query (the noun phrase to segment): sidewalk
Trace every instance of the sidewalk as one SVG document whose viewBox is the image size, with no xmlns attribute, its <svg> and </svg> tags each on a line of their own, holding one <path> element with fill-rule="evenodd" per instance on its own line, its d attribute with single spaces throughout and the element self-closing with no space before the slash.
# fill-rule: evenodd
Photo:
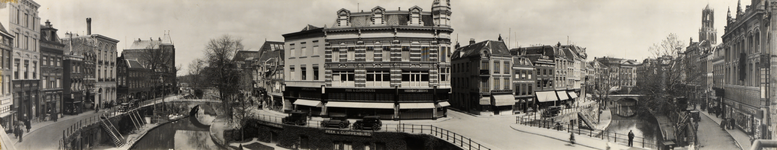
<svg viewBox="0 0 777 150">
<path fill-rule="evenodd" d="M 527 126 L 518 124 L 514 124 L 509 127 L 517 131 L 539 136 L 553 140 L 568 142 L 571 134 L 565 131 L 560 131 L 540 128 Z M 644 149 L 637 147 L 630 147 L 623 145 L 617 144 L 613 142 L 587 136 L 579 135 L 575 135 L 576 143 L 575 145 L 579 145 L 579 147 L 583 147 L 593 149 L 607 149 L 607 146 L 614 150 L 632 149 L 635 150 Z M 548 147 L 555 147 L 550 149 L 555 149 L 553 148 L 562 149 L 570 149 L 578 146 L 573 146 L 569 145 L 565 146 L 551 145 Z"/>
<path fill-rule="evenodd" d="M 748 135 L 741 130 L 735 128 L 735 129 L 730 130 L 726 129 L 725 131 L 736 141 L 737 146 L 744 150 L 745 149 L 749 149 L 751 146 L 750 139 Z M 709 114 L 705 111 L 699 111 L 703 114 L 714 121 L 718 126 L 717 130 L 718 129 L 722 119 L 715 116 Z"/>
</svg>

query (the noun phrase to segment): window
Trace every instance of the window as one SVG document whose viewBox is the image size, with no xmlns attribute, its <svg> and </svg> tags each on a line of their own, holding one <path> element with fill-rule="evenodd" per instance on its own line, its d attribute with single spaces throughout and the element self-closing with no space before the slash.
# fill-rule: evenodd
<svg viewBox="0 0 777 150">
<path fill-rule="evenodd" d="M 384 71 L 367 71 L 366 78 L 366 86 L 371 87 L 389 87 L 390 85 L 390 71 L 386 70 Z"/>
<path fill-rule="evenodd" d="M 493 73 L 495 74 L 499 74 L 501 69 L 500 68 L 500 63 L 496 60 L 494 60 Z"/>
<path fill-rule="evenodd" d="M 29 67 L 29 62 L 30 61 L 26 60 L 24 62 L 24 70 L 25 68 L 24 73 L 24 79 L 28 79 L 28 73 L 30 68 Z"/>
<path fill-rule="evenodd" d="M 301 51 L 300 57 L 305 56 L 306 56 L 307 52 L 306 54 L 306 42 L 301 42 L 300 45 L 301 46 L 300 50 L 301 48 L 300 53 Z"/>
<path fill-rule="evenodd" d="M 35 61 L 33 61 L 32 68 L 31 67 L 32 71 L 32 78 L 34 79 L 38 77 L 36 75 L 37 71 L 37 62 Z"/>
<path fill-rule="evenodd" d="M 510 87 L 510 79 L 509 77 L 505 77 L 504 79 L 503 77 L 504 90 L 508 90 L 512 89 Z"/>
<path fill-rule="evenodd" d="M 431 51 L 429 47 L 422 47 L 422 52 L 421 50 L 422 54 L 421 57 L 421 61 L 430 61 L 430 58 L 431 54 L 430 56 Z"/>
<path fill-rule="evenodd" d="M 493 89 L 496 90 L 498 90 L 502 88 L 500 85 L 501 85 L 500 83 L 500 79 L 502 78 L 492 78 Z"/>
<path fill-rule="evenodd" d="M 332 81 L 333 86 L 353 86 L 353 82 L 355 77 L 354 71 L 350 70 L 351 71 L 333 71 L 332 75 L 333 83 Z"/>
<path fill-rule="evenodd" d="M 301 72 L 301 78 L 303 81 L 307 79 L 306 76 L 307 70 L 306 72 L 306 67 L 302 67 L 300 68 Z"/>
<path fill-rule="evenodd" d="M 410 52 L 409 47 L 405 46 L 403 46 L 401 50 L 401 61 L 410 61 Z"/>
<path fill-rule="evenodd" d="M 293 65 L 292 66 L 291 65 L 289 70 L 290 72 L 290 77 L 289 75 L 290 80 L 294 80 L 295 69 Z"/>
<path fill-rule="evenodd" d="M 295 44 L 293 43 L 288 47 L 290 47 L 290 51 L 289 56 L 291 57 L 295 57 Z"/>
<path fill-rule="evenodd" d="M 411 71 L 403 70 L 402 75 L 402 85 L 403 87 L 422 86 L 428 86 L 429 76 L 428 71 Z"/>
<path fill-rule="evenodd" d="M 484 79 L 482 80 L 481 81 L 480 85 L 481 91 L 479 92 L 487 92 L 491 91 L 488 89 L 490 89 L 489 87 L 488 80 Z"/>
<path fill-rule="evenodd" d="M 440 81 L 449 81 L 450 74 L 451 68 L 442 68 L 439 70 L 440 74 Z"/>
<path fill-rule="evenodd" d="M 383 62 L 390 62 L 391 55 L 390 54 L 391 50 L 388 46 L 384 46 L 382 52 L 380 53 L 382 53 L 381 57 Z"/>
<path fill-rule="evenodd" d="M 485 70 L 489 69 L 489 66 L 488 61 L 481 61 L 481 67 L 480 65 L 481 70 Z"/>
<path fill-rule="evenodd" d="M 331 62 L 339 62 L 340 56 L 339 58 L 340 54 L 339 50 L 338 48 L 334 48 L 332 51 L 331 58 L 332 56 Z"/>
<path fill-rule="evenodd" d="M 349 47 L 347 50 L 347 61 L 349 62 L 353 62 L 355 59 L 355 48 L 353 47 Z"/>
<path fill-rule="evenodd" d="M 313 48 L 312 49 L 313 55 L 319 55 L 318 52 L 318 48 L 319 48 L 318 44 L 318 40 L 314 40 L 312 44 L 313 44 Z"/>
<path fill-rule="evenodd" d="M 440 47 L 439 53 L 440 59 L 441 57 L 440 62 L 446 62 L 447 60 L 448 51 L 447 53 L 447 47 Z"/>
<path fill-rule="evenodd" d="M 365 61 L 368 62 L 373 62 L 374 60 L 374 48 L 372 47 L 367 47 L 366 52 Z"/>
<path fill-rule="evenodd" d="M 510 72 L 511 71 L 509 71 L 511 67 L 510 66 L 510 62 L 508 61 L 503 61 L 504 65 L 503 69 L 505 70 L 503 72 L 507 74 Z"/>
<path fill-rule="evenodd" d="M 314 74 L 313 79 L 314 80 L 319 80 L 319 68 L 316 66 L 314 66 L 313 69 L 313 76 Z"/>
<path fill-rule="evenodd" d="M 334 145 L 333 149 L 336 150 L 352 150 L 351 144 L 350 142 L 338 141 L 334 141 L 333 144 Z"/>
</svg>

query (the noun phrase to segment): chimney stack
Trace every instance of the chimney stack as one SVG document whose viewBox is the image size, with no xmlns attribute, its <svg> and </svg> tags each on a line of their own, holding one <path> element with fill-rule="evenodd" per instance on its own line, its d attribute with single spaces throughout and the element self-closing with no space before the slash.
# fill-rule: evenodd
<svg viewBox="0 0 777 150">
<path fill-rule="evenodd" d="M 473 38 L 471 38 L 469 42 L 470 45 L 475 44 L 475 39 Z"/>
<path fill-rule="evenodd" d="M 87 35 L 91 35 L 91 18 L 86 18 L 87 26 Z"/>
</svg>

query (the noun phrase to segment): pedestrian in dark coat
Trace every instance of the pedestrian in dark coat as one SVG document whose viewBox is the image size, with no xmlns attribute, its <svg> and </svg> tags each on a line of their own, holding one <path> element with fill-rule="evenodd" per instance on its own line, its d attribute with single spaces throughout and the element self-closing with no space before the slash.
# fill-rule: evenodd
<svg viewBox="0 0 777 150">
<path fill-rule="evenodd" d="M 23 123 L 23 122 L 20 121 L 19 124 L 19 142 L 22 142 L 23 140 L 23 136 L 24 132 L 21 128 L 21 127 Z"/>
<path fill-rule="evenodd" d="M 634 135 L 631 129 L 628 134 L 628 146 L 631 147 L 633 146 L 633 143 Z"/>
<path fill-rule="evenodd" d="M 27 132 L 28 134 L 31 128 L 31 126 L 30 119 L 25 119 L 24 122 L 25 127 L 26 126 Z"/>
</svg>

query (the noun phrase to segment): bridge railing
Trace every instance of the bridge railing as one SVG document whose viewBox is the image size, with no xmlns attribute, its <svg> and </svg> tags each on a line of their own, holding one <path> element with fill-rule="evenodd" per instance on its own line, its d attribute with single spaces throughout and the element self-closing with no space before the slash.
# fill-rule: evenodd
<svg viewBox="0 0 777 150">
<path fill-rule="evenodd" d="M 628 134 L 624 134 L 602 130 L 594 129 L 590 129 L 580 128 L 574 124 L 565 123 L 559 122 L 555 122 L 549 119 L 543 118 L 538 119 L 522 116 L 516 116 L 516 124 L 524 125 L 534 127 L 544 128 L 552 130 L 565 131 L 569 133 L 577 134 L 583 136 L 587 136 L 595 138 L 599 138 L 602 140 L 613 141 L 614 143 L 628 146 Z M 644 148 L 657 149 L 656 140 L 639 136 L 634 136 L 632 142 L 632 146 L 639 146 Z"/>
<path fill-rule="evenodd" d="M 322 126 L 322 121 L 314 121 L 308 120 L 305 124 L 299 126 L 314 128 L 318 128 L 330 130 L 344 130 L 368 132 L 400 132 L 414 134 L 423 134 L 430 135 L 450 143 L 465 150 L 491 150 L 489 148 L 472 139 L 452 131 L 446 129 L 431 125 L 402 124 L 384 124 L 378 129 L 370 129 L 366 130 L 360 129 L 355 129 L 350 123 L 347 128 L 329 127 Z M 274 126 L 288 126 L 291 124 L 284 124 L 281 117 L 257 114 L 247 116 L 260 121 L 260 122 Z"/>
</svg>

